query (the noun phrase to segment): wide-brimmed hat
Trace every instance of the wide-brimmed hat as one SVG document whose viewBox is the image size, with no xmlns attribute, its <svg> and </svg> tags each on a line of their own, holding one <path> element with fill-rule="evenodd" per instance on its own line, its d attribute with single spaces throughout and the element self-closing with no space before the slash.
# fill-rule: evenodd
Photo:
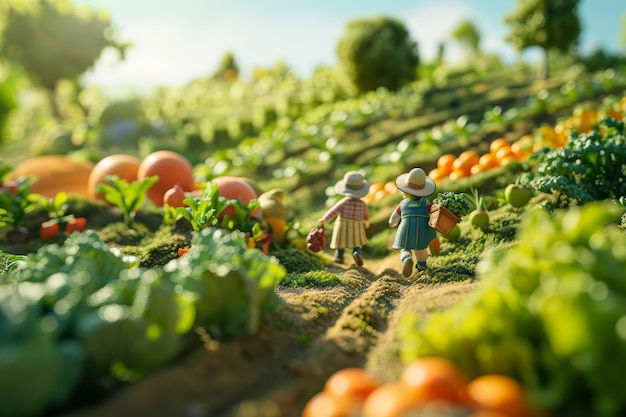
<svg viewBox="0 0 626 417">
<path fill-rule="evenodd" d="M 423 169 L 419 168 L 414 168 L 408 173 L 402 174 L 396 178 L 396 186 L 402 191 L 415 196 L 427 196 L 433 194 L 436 189 L 436 185 L 432 179 L 428 177 Z"/>
<path fill-rule="evenodd" d="M 369 191 L 370 185 L 358 171 L 347 171 L 342 179 L 337 182 L 334 187 L 335 192 L 341 195 L 356 198 L 360 198 L 366 195 Z"/>
</svg>

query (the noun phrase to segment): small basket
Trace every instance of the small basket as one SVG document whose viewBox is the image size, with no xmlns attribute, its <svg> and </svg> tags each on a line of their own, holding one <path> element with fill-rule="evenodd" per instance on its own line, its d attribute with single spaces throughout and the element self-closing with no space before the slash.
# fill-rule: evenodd
<svg viewBox="0 0 626 417">
<path fill-rule="evenodd" d="M 453 229 L 456 224 L 460 223 L 461 219 L 448 209 L 444 206 L 440 205 L 433 205 L 430 212 L 429 225 L 435 229 L 438 232 L 445 235 L 449 233 Z"/>
</svg>

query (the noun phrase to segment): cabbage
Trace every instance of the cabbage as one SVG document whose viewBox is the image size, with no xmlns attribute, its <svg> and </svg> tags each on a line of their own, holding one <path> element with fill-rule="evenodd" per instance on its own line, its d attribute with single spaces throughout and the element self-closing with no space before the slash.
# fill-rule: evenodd
<svg viewBox="0 0 626 417">
<path fill-rule="evenodd" d="M 217 337 L 232 337 L 256 332 L 262 319 L 281 303 L 281 299 L 275 294 L 275 290 L 282 279 L 286 276 L 286 272 L 276 258 L 266 256 L 259 249 L 246 249 L 244 237 L 240 232 L 214 228 L 207 228 L 197 233 L 192 241 L 191 250 L 183 256 L 168 263 L 163 269 L 170 275 L 173 282 L 181 284 L 184 289 L 194 294 L 196 298 L 196 325 L 205 327 Z"/>
</svg>

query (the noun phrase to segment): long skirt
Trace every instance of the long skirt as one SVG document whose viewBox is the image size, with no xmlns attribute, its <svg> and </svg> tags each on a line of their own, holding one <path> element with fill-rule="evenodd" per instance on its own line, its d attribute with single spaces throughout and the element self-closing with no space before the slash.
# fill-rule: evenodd
<svg viewBox="0 0 626 417">
<path fill-rule="evenodd" d="M 361 247 L 367 243 L 367 239 L 364 222 L 362 221 L 346 219 L 339 217 L 336 221 L 334 226 L 330 244 L 330 249 L 339 249 Z"/>
</svg>

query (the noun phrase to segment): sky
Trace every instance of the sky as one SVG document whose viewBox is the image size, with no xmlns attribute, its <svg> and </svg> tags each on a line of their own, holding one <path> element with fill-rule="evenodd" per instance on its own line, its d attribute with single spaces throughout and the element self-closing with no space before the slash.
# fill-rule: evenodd
<svg viewBox="0 0 626 417">
<path fill-rule="evenodd" d="M 472 21 L 481 35 L 481 51 L 498 54 L 505 61 L 532 60 L 540 56 L 536 47 L 520 53 L 504 40 L 509 29 L 503 17 L 515 9 L 517 0 L 206 0 L 71 0 L 75 4 L 84 4 L 107 12 L 120 40 L 134 43 L 125 60 L 120 62 L 115 51 L 104 51 L 94 68 L 84 78 L 84 84 L 115 88 L 147 89 L 157 86 L 181 86 L 194 79 L 208 76 L 215 71 L 224 55 L 229 52 L 233 54 L 243 76 L 250 73 L 254 67 L 269 68 L 281 60 L 302 77 L 310 76 L 317 66 L 336 66 L 335 47 L 350 20 L 384 15 L 399 20 L 405 24 L 412 39 L 418 43 L 418 51 L 422 61 L 432 60 L 436 55 L 439 43 L 446 42 L 446 59 L 452 61 L 460 55 L 460 50 L 449 34 L 465 19 Z M 626 0 L 581 0 L 579 11 L 582 27 L 580 47 L 584 52 L 600 46 L 609 51 L 625 51 L 626 47 L 619 42 L 622 22 L 626 17 Z"/>
</svg>

